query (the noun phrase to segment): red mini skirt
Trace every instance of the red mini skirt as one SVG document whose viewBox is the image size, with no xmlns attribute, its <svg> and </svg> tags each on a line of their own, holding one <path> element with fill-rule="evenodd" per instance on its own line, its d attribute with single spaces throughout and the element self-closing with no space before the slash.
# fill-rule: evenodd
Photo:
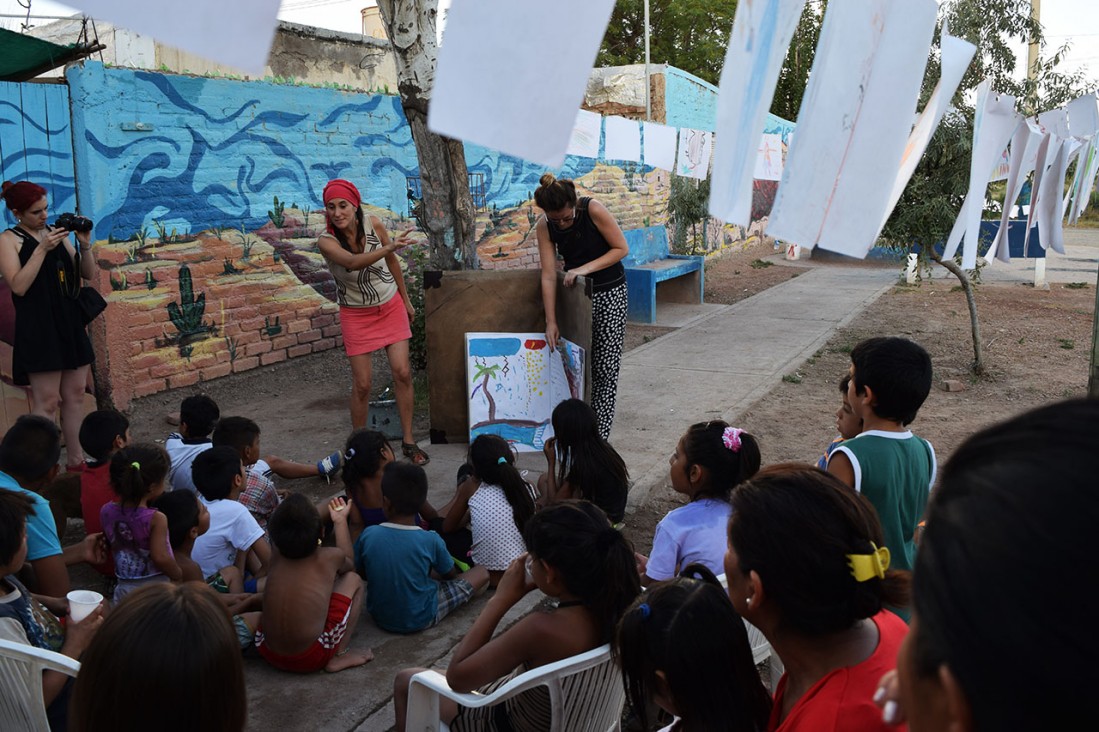
<svg viewBox="0 0 1099 732">
<path fill-rule="evenodd" d="M 411 330 L 407 311 L 401 296 L 397 293 L 381 306 L 367 307 L 340 306 L 340 320 L 345 350 L 348 356 L 353 356 L 371 353 L 398 342 L 411 339 Z"/>
</svg>

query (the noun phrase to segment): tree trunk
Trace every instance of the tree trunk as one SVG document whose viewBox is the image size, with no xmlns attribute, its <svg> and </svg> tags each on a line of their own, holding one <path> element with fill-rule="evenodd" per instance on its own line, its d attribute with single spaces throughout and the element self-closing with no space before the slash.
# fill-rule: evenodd
<svg viewBox="0 0 1099 732">
<path fill-rule="evenodd" d="M 418 159 L 422 198 L 416 217 L 429 239 L 431 267 L 446 270 L 477 268 L 474 239 L 474 210 L 468 182 L 463 142 L 433 134 L 427 127 L 427 112 L 433 85 L 437 53 L 436 26 L 437 0 L 378 0 L 377 4 L 396 60 L 399 92 L 404 113 L 410 125 Z"/>
<path fill-rule="evenodd" d="M 973 373 L 977 375 L 983 375 L 985 371 L 979 321 L 973 289 L 972 285 L 965 271 L 952 259 L 943 259 L 936 251 L 930 249 L 930 258 L 941 265 L 950 272 L 959 280 L 966 299 L 970 317 L 971 332 L 974 354 L 974 360 L 971 367 Z"/>
</svg>

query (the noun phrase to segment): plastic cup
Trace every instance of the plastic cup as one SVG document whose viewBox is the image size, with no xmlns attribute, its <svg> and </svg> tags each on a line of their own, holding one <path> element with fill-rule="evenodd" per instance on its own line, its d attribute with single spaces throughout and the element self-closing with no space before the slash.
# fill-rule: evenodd
<svg viewBox="0 0 1099 732">
<path fill-rule="evenodd" d="M 76 590 L 68 593 L 67 598 L 69 602 L 69 621 L 75 623 L 81 621 L 97 608 L 103 602 L 104 598 L 99 592 L 83 590 Z"/>
</svg>

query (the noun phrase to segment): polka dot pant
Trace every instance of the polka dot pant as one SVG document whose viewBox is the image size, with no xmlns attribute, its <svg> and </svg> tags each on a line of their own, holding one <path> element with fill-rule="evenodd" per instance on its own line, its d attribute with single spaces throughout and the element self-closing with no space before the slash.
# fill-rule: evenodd
<svg viewBox="0 0 1099 732">
<path fill-rule="evenodd" d="M 609 438 L 615 414 L 617 386 L 624 342 L 628 300 L 626 283 L 608 290 L 594 293 L 592 297 L 592 337 L 591 360 L 592 388 L 591 405 L 597 416 L 599 432 L 604 439 Z"/>
</svg>

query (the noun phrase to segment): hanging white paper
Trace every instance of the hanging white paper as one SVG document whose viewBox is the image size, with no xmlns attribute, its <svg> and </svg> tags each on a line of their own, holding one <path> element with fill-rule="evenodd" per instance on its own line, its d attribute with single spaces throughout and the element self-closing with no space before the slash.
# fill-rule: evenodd
<svg viewBox="0 0 1099 732">
<path fill-rule="evenodd" d="M 145 0 L 65 0 L 65 4 L 73 7 L 90 16 L 151 37 L 166 44 L 252 74 L 263 74 L 276 29 L 280 0 L 191 0 L 185 3 L 164 3 Z"/>
<path fill-rule="evenodd" d="M 1086 142 L 1080 156 L 1080 161 L 1076 167 L 1073 183 L 1063 203 L 1063 213 L 1068 213 L 1070 223 L 1075 224 L 1082 208 L 1090 195 L 1092 166 L 1095 155 L 1095 136 L 1099 129 L 1099 105 L 1095 93 L 1089 93 L 1074 100 L 1067 105 L 1066 110 L 1069 120 L 1069 131 L 1074 138 Z"/>
<path fill-rule="evenodd" d="M 555 169 L 562 164 L 575 119 L 575 110 L 581 105 L 587 81 L 615 0 L 558 0 L 552 3 L 517 2 L 513 0 L 479 0 L 453 3 L 448 13 L 445 42 L 440 48 L 428 120 L 430 131 L 481 145 Z"/>
<path fill-rule="evenodd" d="M 681 128 L 679 132 L 678 155 L 675 173 L 683 177 L 688 177 L 701 180 L 707 178 L 713 142 L 713 132 L 704 131 L 687 128 Z"/>
<path fill-rule="evenodd" d="M 980 235 L 981 216 L 990 178 L 995 165 L 1023 118 L 1015 112 L 1015 98 L 1008 95 L 1000 95 L 991 90 L 991 81 L 986 80 L 978 86 L 976 100 L 972 152 L 968 191 L 958 216 L 947 240 L 943 254 L 944 260 L 953 257 L 964 234 L 964 244 L 962 252 L 962 269 L 975 269 Z"/>
<path fill-rule="evenodd" d="M 1088 141 L 1078 164 L 1072 191 L 1073 200 L 1069 217 L 1070 224 L 1076 224 L 1079 217 L 1086 209 L 1090 198 L 1096 175 L 1099 171 L 1099 135 L 1093 135 Z"/>
<path fill-rule="evenodd" d="M 606 137 L 604 158 L 608 160 L 616 160 L 641 162 L 640 129 L 637 121 L 616 116 L 606 117 Z"/>
<path fill-rule="evenodd" d="M 1093 148 L 1089 173 L 1085 180 L 1085 185 L 1077 215 L 1084 213 L 1089 205 L 1092 190 L 1095 186 L 1096 182 L 1099 177 L 1099 137 L 1093 139 Z"/>
<path fill-rule="evenodd" d="M 798 116 L 797 139 L 791 144 L 767 231 L 772 237 L 810 247 L 814 245 L 861 259 L 869 251 L 886 216 L 889 199 L 906 148 L 938 11 L 936 0 L 833 0 L 828 5 L 809 82 Z"/>
<path fill-rule="evenodd" d="M 750 223 L 753 178 L 758 162 L 757 143 L 762 133 L 783 61 L 806 0 L 759 0 L 738 3 L 721 75 L 717 109 L 716 129 L 719 139 L 716 144 L 709 208 L 711 215 L 720 220 L 745 226 Z"/>
<path fill-rule="evenodd" d="M 1006 180 L 1010 171 L 1010 159 L 1008 150 L 1006 147 L 1001 153 L 994 166 L 989 178 L 990 182 L 996 182 Z"/>
<path fill-rule="evenodd" d="M 1069 127 L 1069 133 L 1074 137 L 1081 139 L 1087 138 L 1099 131 L 1099 107 L 1095 93 L 1088 93 L 1070 102 L 1066 105 Z"/>
<path fill-rule="evenodd" d="M 599 152 L 600 137 L 602 129 L 602 116 L 597 113 L 581 109 L 577 113 L 567 150 L 567 154 L 591 158 L 598 158 Z"/>
<path fill-rule="evenodd" d="M 1011 223 L 1011 215 L 1026 178 L 1034 168 L 1038 147 L 1043 138 L 1042 134 L 1029 119 L 1023 124 L 1018 125 L 1011 141 L 1009 159 L 1009 170 L 1006 184 L 1001 223 L 986 255 L 986 259 L 990 264 L 996 259 L 1006 262 L 1010 261 L 1010 251 L 1007 245 Z"/>
<path fill-rule="evenodd" d="M 944 25 L 940 40 L 941 76 L 923 111 L 916 120 L 907 142 L 880 225 L 874 237 L 876 239 L 902 195 L 940 122 L 948 109 L 955 92 L 976 51 L 975 45 L 949 34 L 949 29 Z"/>
<path fill-rule="evenodd" d="M 644 164 L 654 167 L 670 171 L 675 168 L 676 160 L 676 140 L 677 132 L 676 128 L 645 121 L 643 125 L 644 141 Z"/>
<path fill-rule="evenodd" d="M 1031 194 L 1031 204 L 1028 213 L 1028 220 L 1024 243 L 1024 253 L 1029 252 L 1029 240 L 1031 232 L 1037 223 L 1037 211 L 1042 192 L 1042 185 L 1059 148 L 1060 142 L 1068 133 L 1067 115 L 1064 109 L 1053 109 L 1038 115 L 1036 126 L 1041 132 L 1042 138 L 1039 142 L 1036 156 Z M 1060 198 L 1060 190 L 1055 193 Z"/>
<path fill-rule="evenodd" d="M 776 181 L 781 180 L 783 167 L 783 158 L 782 139 L 781 135 L 768 133 L 761 135 L 757 153 L 756 163 L 753 176 L 757 180 L 769 180 Z"/>
<path fill-rule="evenodd" d="M 1054 154 L 1052 162 L 1043 181 L 1045 192 L 1034 205 L 1036 212 L 1036 219 L 1040 245 L 1045 249 L 1052 249 L 1061 254 L 1065 253 L 1063 239 L 1062 195 L 1067 169 L 1072 157 L 1082 143 L 1072 138 L 1061 140 L 1054 138 L 1059 144 Z"/>
</svg>

